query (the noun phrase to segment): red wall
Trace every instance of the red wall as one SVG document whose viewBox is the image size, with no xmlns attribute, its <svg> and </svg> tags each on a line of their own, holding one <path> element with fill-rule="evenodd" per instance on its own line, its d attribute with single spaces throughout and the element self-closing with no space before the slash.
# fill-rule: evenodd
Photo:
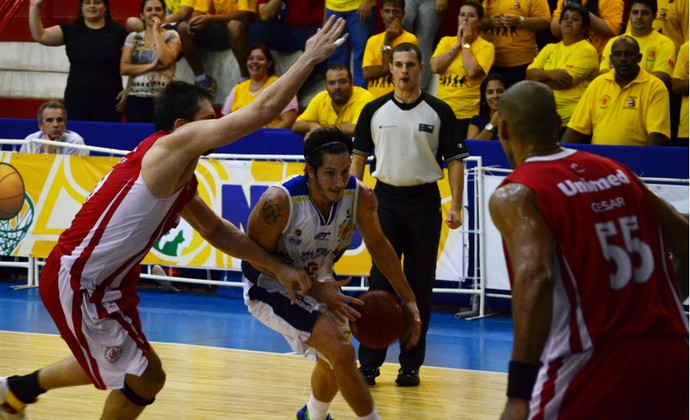
<svg viewBox="0 0 690 420">
<path fill-rule="evenodd" d="M 44 27 L 48 27 L 58 24 L 70 22 L 74 21 L 78 15 L 80 0 L 45 0 L 41 7 L 41 14 Z M 32 41 L 30 34 L 28 23 L 29 0 L 25 0 L 18 10 L 14 17 L 10 20 L 5 28 L 0 33 L 0 42 L 7 41 L 17 41 L 28 42 Z M 140 0 L 110 0 L 111 8 L 111 14 L 115 20 L 124 25 L 126 18 L 132 16 L 138 16 L 138 12 L 140 4 Z"/>
</svg>

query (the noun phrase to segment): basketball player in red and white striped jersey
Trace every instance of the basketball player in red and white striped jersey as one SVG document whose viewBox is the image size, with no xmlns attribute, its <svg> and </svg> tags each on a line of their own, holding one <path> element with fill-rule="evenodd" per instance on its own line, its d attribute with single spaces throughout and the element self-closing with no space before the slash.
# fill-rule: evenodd
<svg viewBox="0 0 690 420">
<path fill-rule="evenodd" d="M 489 203 L 492 218 L 502 235 L 512 287 L 514 332 L 513 354 L 509 367 L 507 402 L 502 419 L 664 418 L 668 419 L 688 418 L 688 324 L 682 307 L 679 285 L 668 257 L 669 252 L 687 266 L 688 250 L 688 222 L 679 212 L 652 192 L 625 166 L 612 160 L 584 152 L 561 148 L 556 137 L 559 122 L 551 89 L 537 82 L 521 82 L 505 92 L 499 106 L 499 138 L 514 170 L 494 192 Z"/>
<path fill-rule="evenodd" d="M 308 291 L 311 282 L 305 272 L 283 262 L 277 257 L 270 254 L 236 227 L 213 212 L 197 193 L 197 182 L 194 172 L 200 156 L 213 149 L 230 143 L 263 126 L 277 116 L 296 93 L 316 65 L 327 58 L 336 48 L 336 41 L 344 26 L 344 21 L 331 19 L 307 42 L 305 51 L 291 68 L 246 108 L 217 120 L 208 94 L 198 87 L 181 82 L 173 82 L 157 99 L 154 119 L 158 132 L 145 140 L 114 167 L 94 189 L 68 229 L 63 232 L 48 259 L 40 280 L 40 297 L 74 355 L 29 375 L 0 378 L 0 418 L 22 418 L 25 406 L 36 401 L 36 396 L 51 389 L 92 383 L 96 388 L 112 390 L 106 401 L 102 418 L 135 418 L 152 402 L 166 381 L 160 360 L 142 332 L 137 307 L 139 299 L 135 290 L 140 271 L 139 264 L 156 241 L 182 217 L 217 249 L 238 258 L 272 268 L 286 288 L 292 300 Z M 56 417 L 69 417 L 72 413 L 61 413 Z"/>
</svg>

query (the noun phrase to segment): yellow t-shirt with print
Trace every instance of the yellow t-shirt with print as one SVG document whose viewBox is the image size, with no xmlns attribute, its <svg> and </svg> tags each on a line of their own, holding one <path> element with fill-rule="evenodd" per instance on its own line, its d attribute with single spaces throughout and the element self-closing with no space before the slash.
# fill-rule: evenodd
<svg viewBox="0 0 690 420">
<path fill-rule="evenodd" d="M 546 45 L 540 52 L 533 62 L 529 65 L 528 69 L 550 70 L 563 69 L 573 78 L 573 88 L 553 90 L 558 114 L 561 116 L 563 126 L 567 124 L 582 95 L 591 81 L 598 76 L 598 54 L 595 48 L 585 39 L 567 46 L 562 42 Z"/>
<path fill-rule="evenodd" d="M 241 108 L 245 107 L 252 103 L 261 92 L 278 79 L 277 75 L 271 75 L 268 79 L 264 86 L 257 92 L 251 92 L 250 87 L 251 79 L 247 80 L 236 85 L 233 91 L 234 99 L 231 108 L 231 112 L 234 112 Z M 264 127 L 269 128 L 273 128 L 277 123 L 276 119 Z"/>
<path fill-rule="evenodd" d="M 475 80 L 469 80 L 466 76 L 462 55 L 463 51 L 458 51 L 456 55 L 443 74 L 439 74 L 437 97 L 447 103 L 453 110 L 457 119 L 466 119 L 471 118 L 479 113 L 480 95 L 480 85 L 483 79 Z M 487 76 L 494 61 L 495 47 L 489 42 L 479 37 L 470 45 L 470 50 L 475 57 L 479 65 L 484 71 Z M 458 40 L 457 36 L 448 36 L 441 39 L 432 57 L 446 54 L 456 45 Z"/>
<path fill-rule="evenodd" d="M 381 66 L 383 58 L 381 48 L 383 47 L 385 38 L 385 32 L 371 36 L 367 41 L 363 57 L 362 66 L 364 68 L 372 66 Z M 367 90 L 376 98 L 382 96 L 394 90 L 394 86 L 390 77 L 390 73 L 373 80 L 368 80 Z M 393 40 L 390 46 L 394 47 L 399 44 L 404 43 L 410 43 L 418 45 L 418 41 L 415 35 L 409 32 L 403 30 L 401 34 Z"/>
<path fill-rule="evenodd" d="M 688 4 L 688 0 L 657 0 L 657 5 L 658 9 L 656 18 L 653 23 L 653 29 L 667 36 L 673 41 L 677 51 L 683 42 L 688 42 L 688 29 L 689 23 Z"/>
<path fill-rule="evenodd" d="M 355 86 L 353 89 L 353 93 L 347 103 L 344 105 L 339 114 L 337 114 L 333 106 L 332 100 L 327 91 L 323 91 L 314 96 L 305 110 L 297 119 L 297 121 L 306 121 L 315 122 L 322 126 L 327 126 L 348 123 L 356 124 L 362 109 L 365 105 L 374 99 L 373 95 L 370 92 L 363 88 Z"/>
<path fill-rule="evenodd" d="M 224 15 L 233 12 L 241 11 L 245 11 L 257 13 L 258 9 L 257 0 L 213 0 L 215 15 Z"/>
<path fill-rule="evenodd" d="M 185 6 L 190 7 L 196 10 L 196 6 L 197 0 L 165 0 L 165 5 L 171 13 L 176 13 L 180 11 L 180 7 Z M 207 1 L 201 0 L 197 2 L 202 6 L 200 8 L 202 12 L 208 9 L 204 9 L 204 5 Z"/>
<path fill-rule="evenodd" d="M 615 34 L 619 34 L 621 30 L 624 8 L 624 0 L 598 0 L 598 17 L 603 20 L 609 29 Z M 592 44 L 596 49 L 600 57 L 607 42 L 610 38 L 597 33 L 591 27 L 588 31 L 588 36 Z M 553 13 L 553 18 L 560 17 L 565 0 L 558 0 L 557 6 Z M 582 5 L 586 6 L 588 0 L 584 0 Z"/>
<path fill-rule="evenodd" d="M 656 132 L 670 137 L 669 95 L 663 81 L 640 68 L 639 75 L 622 89 L 615 80 L 615 72 L 611 71 L 599 76 L 591 82 L 577 105 L 569 123 L 568 127 L 586 135 L 592 134 L 592 144 L 615 145 L 647 145 L 649 133 Z"/>
<path fill-rule="evenodd" d="M 325 0 L 325 8 L 331 11 L 338 12 L 346 12 L 355 11 L 359 9 L 362 3 L 362 0 Z M 376 1 L 372 1 L 371 6 L 372 8 L 376 6 Z M 373 15 L 371 18 L 375 18 Z"/>
<path fill-rule="evenodd" d="M 687 41 L 681 45 L 679 51 L 677 58 L 676 65 L 674 69 L 673 78 L 684 80 L 689 80 L 690 67 L 689 60 L 689 45 Z M 678 131 L 678 138 L 689 138 L 689 99 L 686 91 L 682 98 Z"/>
<path fill-rule="evenodd" d="M 631 35 L 638 43 L 640 48 L 640 52 L 643 56 L 640 66 L 648 72 L 651 73 L 659 71 L 665 73 L 670 77 L 672 76 L 676 57 L 675 46 L 669 38 L 657 32 L 653 31 L 649 34 L 642 37 L 635 37 Z M 610 57 L 612 45 L 619 37 L 613 37 L 606 45 L 603 52 L 602 60 L 600 64 L 600 70 L 612 69 L 610 62 Z"/>
<path fill-rule="evenodd" d="M 538 53 L 535 33 L 519 26 L 511 27 L 493 27 L 481 34 L 483 38 L 495 45 L 495 66 L 510 67 L 524 65 L 531 63 Z M 486 17 L 499 14 L 512 14 L 524 17 L 540 17 L 550 22 L 551 15 L 547 0 L 484 0 L 483 5 Z"/>
</svg>

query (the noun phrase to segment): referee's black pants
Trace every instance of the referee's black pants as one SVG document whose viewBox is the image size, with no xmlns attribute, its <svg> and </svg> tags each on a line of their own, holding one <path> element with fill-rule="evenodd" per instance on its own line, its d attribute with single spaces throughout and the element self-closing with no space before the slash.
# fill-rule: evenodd
<svg viewBox="0 0 690 420">
<path fill-rule="evenodd" d="M 378 215 L 383 232 L 391 243 L 398 257 L 402 258 L 404 272 L 416 297 L 422 323 L 420 340 L 416 346 L 406 350 L 402 344 L 399 361 L 402 368 L 417 369 L 423 364 L 425 356 L 426 338 L 431 313 L 432 291 L 435 280 L 436 268 L 442 221 L 440 194 L 436 183 L 410 187 L 395 187 L 378 181 L 374 189 L 378 202 Z M 380 367 L 385 361 L 387 350 L 373 350 L 360 345 L 358 354 L 361 366 L 371 368 Z M 370 277 L 370 290 L 384 290 L 395 293 L 388 281 L 374 263 Z"/>
</svg>

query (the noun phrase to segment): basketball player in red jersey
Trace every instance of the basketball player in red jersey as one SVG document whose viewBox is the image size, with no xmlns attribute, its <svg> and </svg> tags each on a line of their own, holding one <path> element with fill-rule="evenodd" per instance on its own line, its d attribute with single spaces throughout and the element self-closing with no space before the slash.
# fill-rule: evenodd
<svg viewBox="0 0 690 420">
<path fill-rule="evenodd" d="M 679 287 L 668 257 L 668 251 L 688 265 L 688 221 L 670 205 L 652 192 L 625 166 L 609 159 L 560 147 L 556 135 L 559 125 L 553 95 L 549 88 L 536 82 L 521 82 L 505 92 L 499 106 L 499 137 L 509 161 L 515 169 L 492 195 L 489 205 L 492 218 L 502 235 L 512 287 L 514 332 L 512 359 L 509 366 L 507 401 L 502 419 L 629 419 L 688 419 L 688 328 L 679 293 Z"/>
<path fill-rule="evenodd" d="M 137 307 L 136 285 L 140 271 L 139 264 L 156 241 L 182 217 L 216 248 L 235 257 L 272 268 L 294 304 L 295 294 L 304 295 L 311 283 L 306 273 L 269 254 L 236 227 L 213 212 L 197 193 L 197 182 L 194 172 L 201 155 L 217 147 L 228 144 L 263 126 L 273 119 L 296 93 L 315 65 L 326 59 L 336 48 L 336 41 L 344 26 L 344 21 L 331 19 L 307 42 L 305 51 L 287 73 L 262 93 L 250 106 L 216 121 L 209 95 L 199 88 L 180 82 L 173 82 L 159 97 L 156 104 L 155 119 L 158 132 L 145 140 L 114 167 L 94 189 L 68 229 L 63 232 L 47 261 L 40 280 L 40 297 L 74 355 L 29 375 L 0 378 L 0 418 L 22 418 L 25 406 L 36 401 L 37 395 L 55 388 L 92 384 L 98 388 L 112 390 L 105 403 L 102 418 L 134 419 L 152 402 L 166 381 L 160 360 L 142 332 Z M 342 301 L 332 303 L 334 310 L 348 310 L 347 297 L 343 295 Z M 69 417 L 72 413 L 61 413 L 56 417 Z"/>
</svg>

